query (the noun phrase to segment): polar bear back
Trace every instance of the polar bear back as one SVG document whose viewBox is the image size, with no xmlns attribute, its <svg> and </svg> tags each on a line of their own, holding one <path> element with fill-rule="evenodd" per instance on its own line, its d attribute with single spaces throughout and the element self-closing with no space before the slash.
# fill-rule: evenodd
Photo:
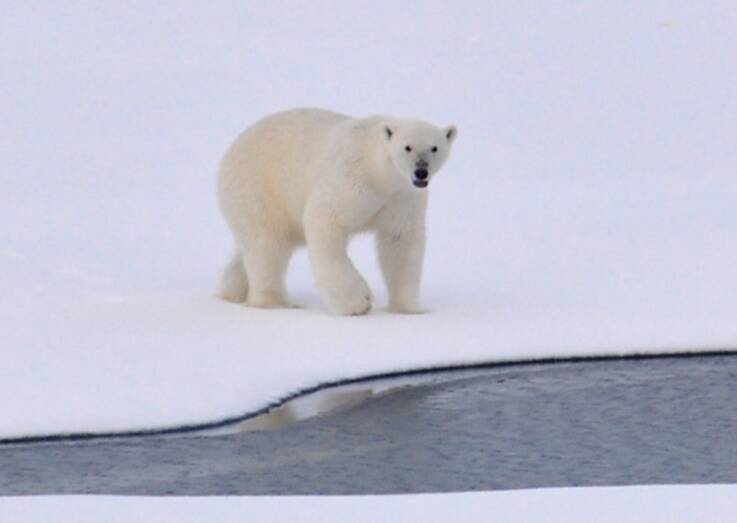
<svg viewBox="0 0 737 523">
<path fill-rule="evenodd" d="M 288 218 L 288 223 L 281 224 L 301 236 L 301 219 L 306 199 L 310 190 L 321 185 L 316 178 L 334 176 L 328 167 L 337 163 L 335 150 L 347 135 L 342 128 L 355 120 L 345 115 L 321 109 L 296 109 L 271 115 L 257 122 L 244 131 L 229 148 L 221 164 L 219 174 L 219 195 L 221 207 L 227 219 L 236 219 L 246 212 L 252 219 L 257 216 L 272 220 L 277 217 Z"/>
</svg>

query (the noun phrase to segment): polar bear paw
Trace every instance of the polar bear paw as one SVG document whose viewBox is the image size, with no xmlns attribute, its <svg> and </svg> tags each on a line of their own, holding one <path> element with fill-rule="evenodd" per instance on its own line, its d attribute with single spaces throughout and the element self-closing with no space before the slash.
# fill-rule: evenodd
<svg viewBox="0 0 737 523">
<path fill-rule="evenodd" d="M 369 287 L 363 279 L 359 278 L 341 292 L 329 294 L 327 301 L 331 309 L 337 314 L 350 316 L 365 315 L 370 311 L 372 304 L 372 296 Z"/>
<path fill-rule="evenodd" d="M 244 304 L 249 307 L 266 309 L 293 308 L 293 307 L 287 300 L 283 293 L 261 293 L 251 292 Z"/>
<path fill-rule="evenodd" d="M 416 315 L 421 314 L 425 314 L 430 312 L 430 310 L 422 308 L 416 304 L 394 303 L 390 303 L 387 309 L 389 313 L 404 314 L 412 314 Z"/>
</svg>

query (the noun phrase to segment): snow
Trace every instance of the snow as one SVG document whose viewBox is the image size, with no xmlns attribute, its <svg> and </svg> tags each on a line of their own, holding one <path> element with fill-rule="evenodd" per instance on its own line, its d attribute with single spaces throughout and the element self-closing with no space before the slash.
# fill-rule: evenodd
<svg viewBox="0 0 737 523">
<path fill-rule="evenodd" d="M 133 430 L 211 421 L 251 412 L 301 389 L 337 379 L 419 367 L 538 358 L 737 348 L 737 55 L 726 51 L 737 47 L 737 6 L 732 2 L 595 2 L 397 3 L 321 1 L 308 4 L 207 2 L 207 6 L 121 3 L 90 6 L 25 2 L 5 6 L 0 22 L 0 187 L 0 381 L 2 438 L 72 432 Z M 385 297 L 369 239 L 356 240 L 351 253 L 375 292 L 379 306 L 368 318 L 331 317 L 319 302 L 304 251 L 293 260 L 288 285 L 301 310 L 259 311 L 221 302 L 211 297 L 221 270 L 231 252 L 231 240 L 214 202 L 216 165 L 228 144 L 245 125 L 265 114 L 294 106 L 321 106 L 352 114 L 392 113 L 459 125 L 459 136 L 444 174 L 430 186 L 429 246 L 422 294 L 431 314 L 395 317 L 380 310 Z"/>
<path fill-rule="evenodd" d="M 429 522 L 468 521 L 496 521 L 510 523 L 533 522 L 623 522 L 672 523 L 702 521 L 717 523 L 734 521 L 736 513 L 734 501 L 737 489 L 734 485 L 682 485 L 677 486 L 619 487 L 601 487 L 390 496 L 236 497 L 155 498 L 96 496 L 22 497 L 0 499 L 0 508 L 5 522 L 72 522 L 79 523 L 105 521 L 114 522 L 141 521 L 176 521 L 181 523 L 205 521 L 326 522 L 424 521 Z"/>
</svg>

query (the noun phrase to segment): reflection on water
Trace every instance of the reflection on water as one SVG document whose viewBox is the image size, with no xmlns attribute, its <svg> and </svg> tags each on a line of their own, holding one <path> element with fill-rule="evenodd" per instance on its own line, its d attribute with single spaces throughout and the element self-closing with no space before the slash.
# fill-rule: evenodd
<svg viewBox="0 0 737 523">
<path fill-rule="evenodd" d="M 347 387 L 345 391 L 343 388 L 324 390 L 293 400 L 262 415 L 247 420 L 238 424 L 234 431 L 245 432 L 261 430 L 271 430 L 282 427 L 301 420 L 323 414 L 331 413 L 343 408 L 351 407 L 375 395 L 378 389 L 370 388 L 357 388 Z"/>
</svg>

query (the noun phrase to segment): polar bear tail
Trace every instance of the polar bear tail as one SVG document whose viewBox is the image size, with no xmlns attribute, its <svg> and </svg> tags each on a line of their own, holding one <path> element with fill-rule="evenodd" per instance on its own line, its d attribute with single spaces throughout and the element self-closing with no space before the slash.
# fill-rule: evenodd
<svg viewBox="0 0 737 523">
<path fill-rule="evenodd" d="M 222 275 L 219 289 L 217 293 L 223 300 L 234 302 L 245 302 L 248 291 L 248 286 L 247 277 L 240 251 L 236 250 L 235 254 L 232 259 L 225 268 Z"/>
</svg>

